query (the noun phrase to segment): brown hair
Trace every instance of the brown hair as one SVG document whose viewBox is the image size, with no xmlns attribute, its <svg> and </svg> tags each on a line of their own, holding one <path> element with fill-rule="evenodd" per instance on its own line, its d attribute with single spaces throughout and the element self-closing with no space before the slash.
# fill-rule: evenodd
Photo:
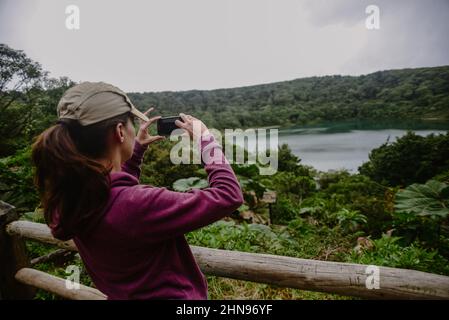
<svg viewBox="0 0 449 320">
<path fill-rule="evenodd" d="M 81 126 L 77 120 L 67 119 L 59 120 L 57 124 L 47 129 L 38 136 L 32 147 L 32 160 L 35 167 L 34 181 L 41 197 L 45 220 L 48 225 L 55 224 L 55 211 L 59 213 L 53 233 L 56 237 L 65 240 L 72 238 L 75 234 L 81 234 L 86 232 L 101 219 L 103 210 L 108 201 L 110 189 L 110 181 L 109 174 L 112 168 L 112 163 L 107 168 L 96 159 L 106 156 L 108 135 L 118 123 L 127 123 L 128 119 L 134 119 L 131 113 L 127 113 L 87 126 Z"/>
</svg>

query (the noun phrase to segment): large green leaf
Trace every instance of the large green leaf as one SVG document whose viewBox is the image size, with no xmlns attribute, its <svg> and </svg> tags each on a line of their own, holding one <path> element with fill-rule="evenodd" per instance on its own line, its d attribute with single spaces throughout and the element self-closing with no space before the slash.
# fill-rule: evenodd
<svg viewBox="0 0 449 320">
<path fill-rule="evenodd" d="M 396 195 L 395 208 L 398 213 L 403 213 L 410 212 L 422 216 L 432 216 L 434 215 L 443 217 L 447 217 L 449 213 L 449 197 L 448 199 L 449 191 L 449 187 L 447 184 L 434 180 L 430 180 L 425 184 L 413 184 L 401 191 Z"/>
<path fill-rule="evenodd" d="M 245 192 L 254 191 L 256 195 L 257 198 L 260 199 L 263 197 L 264 192 L 268 191 L 267 190 L 266 186 L 262 183 L 256 180 L 240 176 L 238 176 L 238 179 L 241 186 Z"/>
<path fill-rule="evenodd" d="M 176 191 L 184 192 L 189 190 L 192 189 L 196 188 L 200 189 L 205 188 L 208 186 L 208 182 L 204 179 L 203 179 L 196 177 L 189 177 L 191 178 L 184 179 L 180 179 L 174 182 L 173 185 L 173 189 Z"/>
<path fill-rule="evenodd" d="M 235 174 L 243 176 L 248 178 L 255 177 L 259 175 L 259 169 L 257 165 L 255 164 L 236 164 L 232 166 L 235 173 Z"/>
</svg>

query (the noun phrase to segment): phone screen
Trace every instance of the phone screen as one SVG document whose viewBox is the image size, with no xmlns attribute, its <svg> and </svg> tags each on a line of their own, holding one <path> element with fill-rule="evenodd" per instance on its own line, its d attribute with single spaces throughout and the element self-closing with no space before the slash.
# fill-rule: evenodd
<svg viewBox="0 0 449 320">
<path fill-rule="evenodd" d="M 158 120 L 157 125 L 157 129 L 158 135 L 165 136 L 170 136 L 173 131 L 180 128 L 175 124 L 176 119 L 182 121 L 180 117 L 178 116 L 171 116 L 169 117 L 163 117 L 159 119 Z"/>
</svg>

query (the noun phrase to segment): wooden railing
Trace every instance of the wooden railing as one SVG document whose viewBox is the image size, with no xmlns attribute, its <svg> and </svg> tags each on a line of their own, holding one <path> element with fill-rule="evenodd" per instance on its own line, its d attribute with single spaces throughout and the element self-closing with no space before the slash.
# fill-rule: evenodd
<svg viewBox="0 0 449 320">
<path fill-rule="evenodd" d="M 375 267 L 378 272 L 378 286 L 373 287 L 366 284 L 367 277 L 371 276 L 372 267 L 365 265 L 303 259 L 281 256 L 222 250 L 191 246 L 192 251 L 201 269 L 205 274 L 305 290 L 332 293 L 371 299 L 449 299 L 449 277 L 412 270 L 383 267 Z M 66 289 L 65 280 L 31 268 L 25 249 L 24 238 L 54 245 L 72 251 L 78 251 L 73 241 L 61 241 L 53 237 L 47 225 L 25 221 L 21 221 L 12 206 L 0 201 L 0 298 L 6 299 L 25 298 L 34 298 L 36 288 L 43 289 L 69 299 L 106 299 L 106 296 L 96 289 L 81 285 L 79 289 Z"/>
</svg>

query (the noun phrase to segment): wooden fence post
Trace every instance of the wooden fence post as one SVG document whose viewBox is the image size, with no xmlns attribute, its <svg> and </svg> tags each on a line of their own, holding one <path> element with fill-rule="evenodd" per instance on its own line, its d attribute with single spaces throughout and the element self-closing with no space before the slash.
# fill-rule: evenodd
<svg viewBox="0 0 449 320">
<path fill-rule="evenodd" d="M 22 284 L 15 279 L 15 275 L 18 270 L 25 267 L 29 267 L 30 263 L 28 257 L 24 241 L 20 236 L 14 235 L 8 235 L 6 232 L 6 225 L 11 222 L 19 219 L 19 215 L 13 206 L 0 200 L 0 299 L 32 299 L 35 295 L 36 289 L 32 287 Z"/>
</svg>

